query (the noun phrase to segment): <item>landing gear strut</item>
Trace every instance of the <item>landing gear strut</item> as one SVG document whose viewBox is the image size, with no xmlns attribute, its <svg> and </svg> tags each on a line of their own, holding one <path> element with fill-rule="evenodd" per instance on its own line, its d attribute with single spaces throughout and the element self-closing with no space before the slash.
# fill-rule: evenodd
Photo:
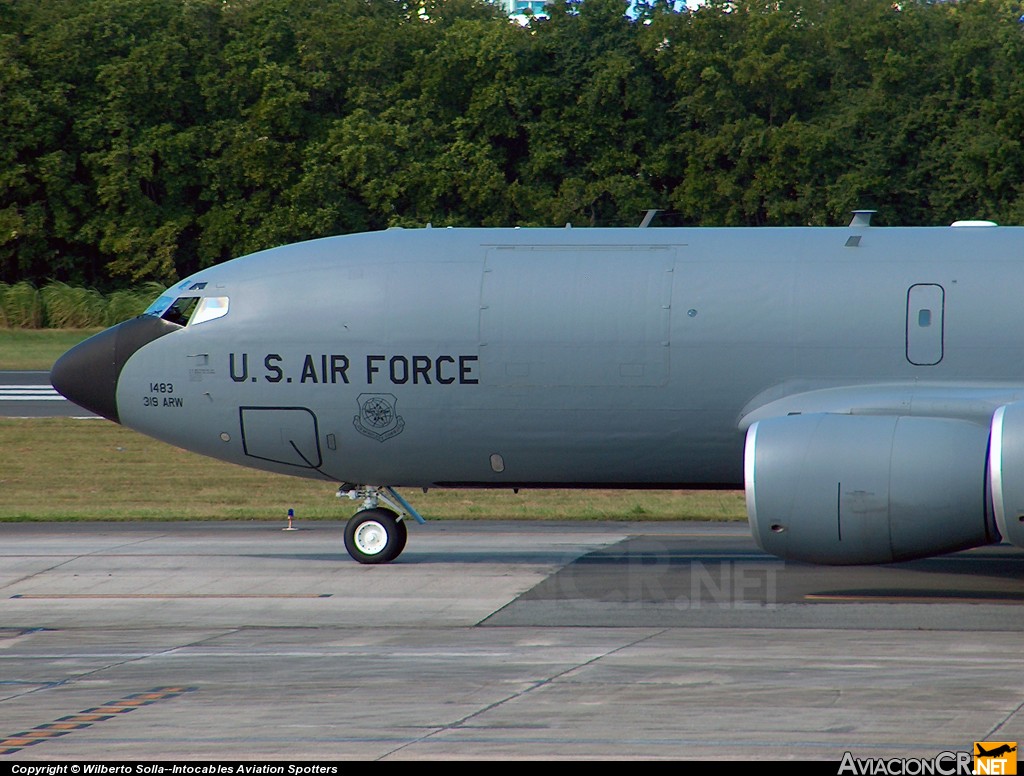
<svg viewBox="0 0 1024 776">
<path fill-rule="evenodd" d="M 350 555 L 359 562 L 365 564 L 378 564 L 390 562 L 399 556 L 405 547 L 408 531 L 403 517 L 410 516 L 422 525 L 425 521 L 406 500 L 391 487 L 380 487 L 341 485 L 337 493 L 337 497 L 347 497 L 353 500 L 363 499 L 362 509 L 350 518 L 345 528 L 345 546 Z M 393 509 L 378 506 L 381 501 Z"/>
</svg>

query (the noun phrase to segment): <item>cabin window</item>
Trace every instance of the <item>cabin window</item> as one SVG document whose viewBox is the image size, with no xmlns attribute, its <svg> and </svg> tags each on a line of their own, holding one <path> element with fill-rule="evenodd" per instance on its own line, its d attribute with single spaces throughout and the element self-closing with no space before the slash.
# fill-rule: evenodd
<svg viewBox="0 0 1024 776">
<path fill-rule="evenodd" d="M 205 297 L 200 300 L 196 310 L 192 317 L 191 324 L 195 325 L 217 319 L 227 314 L 229 306 L 229 297 Z"/>
<path fill-rule="evenodd" d="M 930 309 L 920 309 L 918 315 L 918 323 L 919 327 L 927 327 L 931 325 L 932 314 Z"/>
</svg>

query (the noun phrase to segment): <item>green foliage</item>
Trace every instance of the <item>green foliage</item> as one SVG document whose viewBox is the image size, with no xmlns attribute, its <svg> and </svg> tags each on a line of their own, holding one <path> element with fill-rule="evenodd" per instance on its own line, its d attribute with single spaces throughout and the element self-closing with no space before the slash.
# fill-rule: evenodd
<svg viewBox="0 0 1024 776">
<path fill-rule="evenodd" d="M 110 326 L 141 314 L 163 290 L 162 284 L 150 283 L 134 289 L 116 291 L 106 296 L 93 289 L 73 286 L 57 281 L 48 284 L 40 290 L 28 282 L 23 281 L 14 285 L 0 284 L 0 328 L 35 329 L 45 327 L 57 329 L 83 329 Z"/>
<path fill-rule="evenodd" d="M 104 308 L 103 326 L 111 326 L 142 314 L 148 307 L 164 290 L 163 284 L 151 282 L 133 289 L 115 291 L 107 296 Z"/>
<path fill-rule="evenodd" d="M 96 290 L 77 287 L 73 287 L 61 282 L 52 282 L 40 291 L 46 324 L 52 328 L 85 328 L 103 324 L 105 299 Z"/>
<path fill-rule="evenodd" d="M 881 223 L 932 224 L 979 216 L 1009 223 L 1024 220 L 1024 33 L 1016 1 L 896 2 L 889 0 L 716 0 L 691 13 L 666 0 L 649 0 L 628 13 L 626 0 L 570 0 L 549 6 L 549 15 L 521 27 L 484 0 L 240 0 L 5 0 L 0 9 L 0 276 L 2 281 L 58 282 L 109 289 L 152 281 L 165 285 L 210 264 L 285 242 L 396 225 L 635 225 L 647 207 L 671 208 L 688 224 L 843 224 L 854 207 L 875 207 Z"/>
<path fill-rule="evenodd" d="M 23 281 L 12 285 L 0 283 L 0 321 L 5 327 L 16 328 L 39 328 L 43 321 L 43 308 L 41 296 L 36 288 L 28 282 Z"/>
</svg>

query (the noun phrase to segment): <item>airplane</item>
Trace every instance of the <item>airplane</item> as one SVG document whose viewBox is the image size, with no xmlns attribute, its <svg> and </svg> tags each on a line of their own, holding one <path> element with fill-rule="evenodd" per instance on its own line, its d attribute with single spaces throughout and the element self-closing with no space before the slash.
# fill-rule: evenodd
<svg viewBox="0 0 1024 776">
<path fill-rule="evenodd" d="M 345 549 L 362 564 L 392 562 L 406 546 L 408 519 L 424 520 L 395 488 L 744 488 L 751 532 L 762 549 L 783 558 L 822 564 L 877 564 L 924 557 L 1005 541 L 1024 548 L 1024 228 L 968 220 L 940 227 L 872 227 L 870 211 L 856 211 L 848 227 L 687 227 L 637 228 L 396 228 L 283 245 L 204 269 L 168 289 L 143 315 L 99 333 L 63 355 L 53 366 L 51 382 L 64 397 L 102 416 L 173 445 L 237 464 L 336 483 L 340 494 L 362 503 L 345 528 Z"/>
<path fill-rule="evenodd" d="M 978 751 L 975 754 L 975 756 L 982 757 L 991 757 L 996 758 L 1002 755 L 1016 751 L 1017 747 L 1006 744 L 1002 744 L 990 751 L 983 748 L 980 743 L 976 743 L 975 746 Z"/>
</svg>

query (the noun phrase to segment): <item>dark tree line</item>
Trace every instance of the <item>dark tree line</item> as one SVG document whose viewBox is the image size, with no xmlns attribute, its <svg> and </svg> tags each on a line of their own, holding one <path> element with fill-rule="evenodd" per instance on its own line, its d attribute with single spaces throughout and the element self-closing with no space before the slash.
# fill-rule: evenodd
<svg viewBox="0 0 1024 776">
<path fill-rule="evenodd" d="M 1005 0 L 967 0 L 945 3 L 881 0 L 798 0 L 713 2 L 693 13 L 653 0 L 627 16 L 625 0 L 571 0 L 525 27 L 507 21 L 496 7 L 476 0 L 1 0 L 0 16 L 0 281 L 53 279 L 111 287 L 181 276 L 213 263 L 282 242 L 396 225 L 633 225 L 650 206 L 670 210 L 679 224 L 844 224 L 851 208 L 876 208 L 878 223 L 939 224 L 963 217 L 1024 224 L 1024 32 L 1019 5 Z"/>
</svg>

